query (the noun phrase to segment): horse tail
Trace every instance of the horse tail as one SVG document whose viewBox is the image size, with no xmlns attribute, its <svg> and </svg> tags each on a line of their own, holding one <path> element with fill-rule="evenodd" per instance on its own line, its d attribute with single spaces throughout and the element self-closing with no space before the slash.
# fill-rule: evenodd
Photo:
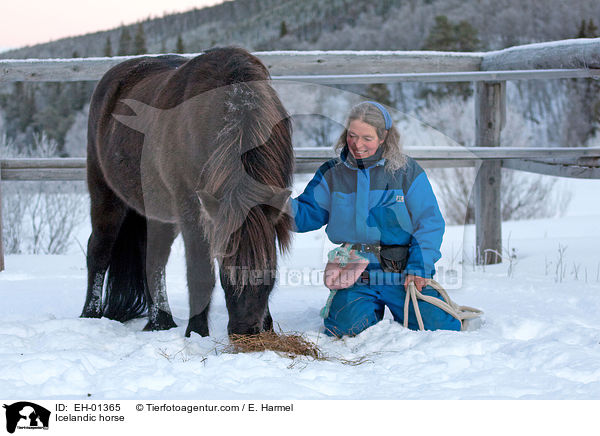
<svg viewBox="0 0 600 436">
<path fill-rule="evenodd" d="M 105 317 L 122 322 L 142 316 L 147 311 L 147 303 L 146 294 L 148 290 L 146 275 L 146 258 L 147 226 L 146 219 L 130 208 L 123 222 L 112 250 L 107 275 L 107 284 L 103 304 L 103 313 Z"/>
<path fill-rule="evenodd" d="M 276 93 L 270 85 L 268 71 L 258 59 L 244 51 L 232 49 L 229 53 L 220 73 L 227 83 L 223 88 L 223 124 L 217 136 L 215 149 L 204 168 L 202 178 L 203 189 L 220 201 L 218 214 L 205 225 L 212 255 L 223 262 L 224 266 L 247 268 L 251 271 L 266 271 L 276 268 L 276 240 L 282 253 L 290 247 L 292 219 L 267 200 L 291 185 L 294 161 L 291 137 L 292 133 L 291 121 Z"/>
</svg>

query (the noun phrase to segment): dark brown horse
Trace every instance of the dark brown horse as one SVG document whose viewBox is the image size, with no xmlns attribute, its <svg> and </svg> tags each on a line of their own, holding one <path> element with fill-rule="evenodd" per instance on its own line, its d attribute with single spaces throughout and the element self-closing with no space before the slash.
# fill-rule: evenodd
<svg viewBox="0 0 600 436">
<path fill-rule="evenodd" d="M 273 328 L 267 300 L 274 284 L 277 262 L 277 244 L 284 251 L 290 243 L 291 218 L 282 211 L 289 195 L 293 166 L 290 120 L 278 97 L 269 84 L 269 73 L 259 59 L 238 48 L 211 49 L 191 60 L 178 56 L 143 57 L 126 61 L 109 70 L 98 84 L 91 101 L 89 120 L 87 169 L 91 206 L 92 233 L 88 245 L 88 289 L 82 317 L 105 317 L 123 321 L 148 313 L 147 330 L 167 329 L 175 326 L 169 307 L 165 286 L 165 268 L 173 241 L 181 231 L 184 241 L 191 317 L 185 334 L 196 332 L 204 336 L 208 335 L 207 313 L 215 281 L 213 259 L 217 258 L 229 316 L 228 333 L 249 334 Z"/>
</svg>

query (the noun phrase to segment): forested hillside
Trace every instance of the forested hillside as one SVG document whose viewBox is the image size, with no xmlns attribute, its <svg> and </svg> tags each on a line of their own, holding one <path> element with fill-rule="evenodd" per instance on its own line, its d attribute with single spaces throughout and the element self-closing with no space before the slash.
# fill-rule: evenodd
<svg viewBox="0 0 600 436">
<path fill-rule="evenodd" d="M 179 36 L 186 52 L 199 52 L 214 45 L 237 44 L 251 50 L 310 49 L 352 49 L 417 50 L 421 48 L 437 16 L 446 16 L 452 22 L 466 21 L 477 31 L 483 51 L 527 43 L 576 37 L 582 20 L 591 21 L 593 27 L 600 21 L 600 3 L 592 0 L 574 0 L 567 2 L 556 0 L 530 1 L 508 0 L 384 0 L 376 2 L 365 0 L 234 0 L 215 6 L 144 21 L 108 31 L 89 34 L 16 50 L 0 54 L 3 58 L 48 58 L 80 56 L 105 56 L 108 44 L 112 54 L 134 54 L 135 44 L 121 43 L 124 30 L 133 40 L 142 27 L 147 53 L 176 52 Z"/>
</svg>

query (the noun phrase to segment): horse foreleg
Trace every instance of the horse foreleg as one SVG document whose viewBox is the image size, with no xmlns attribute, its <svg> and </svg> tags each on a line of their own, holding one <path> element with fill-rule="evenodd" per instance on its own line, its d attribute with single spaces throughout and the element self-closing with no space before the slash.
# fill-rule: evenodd
<svg viewBox="0 0 600 436">
<path fill-rule="evenodd" d="M 266 331 L 273 331 L 273 320 L 267 303 L 266 315 L 265 316 L 263 322 L 263 330 Z"/>
<path fill-rule="evenodd" d="M 148 302 L 148 322 L 144 329 L 145 331 L 158 330 L 166 330 L 177 326 L 173 320 L 168 300 L 166 289 L 166 280 L 165 271 L 167 262 L 170 254 L 171 246 L 178 233 L 177 228 L 175 224 L 157 222 L 149 220 L 147 225 L 148 235 L 146 253 L 146 269 L 148 288 L 147 298 Z"/>
<path fill-rule="evenodd" d="M 190 316 L 185 336 L 189 337 L 193 331 L 203 336 L 208 336 L 209 332 L 208 323 L 208 315 L 211 296 L 215 285 L 215 278 L 212 260 L 210 256 L 209 247 L 203 235 L 202 229 L 198 223 L 189 223 L 183 225 L 183 236 L 185 244 L 187 276 L 189 296 L 190 312 Z"/>
</svg>

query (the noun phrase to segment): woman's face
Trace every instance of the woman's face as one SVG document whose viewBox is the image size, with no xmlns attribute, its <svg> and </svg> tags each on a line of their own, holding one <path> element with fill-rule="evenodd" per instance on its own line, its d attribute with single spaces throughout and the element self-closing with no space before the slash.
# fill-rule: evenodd
<svg viewBox="0 0 600 436">
<path fill-rule="evenodd" d="M 379 146 L 384 141 L 378 138 L 375 127 L 360 120 L 352 120 L 348 127 L 346 139 L 349 149 L 355 159 L 365 159 L 375 154 Z"/>
</svg>

